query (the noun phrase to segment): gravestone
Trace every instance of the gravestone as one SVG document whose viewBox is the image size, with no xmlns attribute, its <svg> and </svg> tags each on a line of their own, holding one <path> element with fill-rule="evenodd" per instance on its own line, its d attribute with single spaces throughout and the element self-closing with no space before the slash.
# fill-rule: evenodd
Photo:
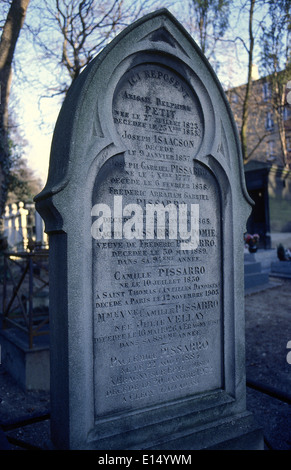
<svg viewBox="0 0 291 470">
<path fill-rule="evenodd" d="M 162 9 L 141 19 L 126 29 L 90 63 L 70 89 L 60 112 L 53 138 L 48 180 L 44 190 L 36 197 L 37 209 L 45 220 L 46 232 L 50 235 L 51 403 L 52 441 L 57 449 L 145 449 L 262 448 L 262 435 L 245 406 L 243 235 L 250 210 L 250 200 L 246 191 L 239 143 L 234 122 L 224 94 L 215 74 L 199 49 L 184 29 L 167 10 Z"/>
<path fill-rule="evenodd" d="M 271 263 L 271 269 L 270 276 L 275 277 L 287 278 L 291 278 L 291 260 L 287 260 L 285 261 L 275 261 Z"/>
<path fill-rule="evenodd" d="M 266 288 L 269 284 L 269 276 L 268 272 L 263 272 L 261 262 L 256 261 L 255 253 L 244 253 L 244 283 L 246 292 L 250 292 L 254 289 L 261 288 Z"/>
</svg>

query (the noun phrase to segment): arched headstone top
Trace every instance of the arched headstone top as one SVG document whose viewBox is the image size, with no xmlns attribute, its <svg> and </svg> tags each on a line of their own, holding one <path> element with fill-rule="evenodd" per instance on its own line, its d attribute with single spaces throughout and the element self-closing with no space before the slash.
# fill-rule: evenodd
<svg viewBox="0 0 291 470">
<path fill-rule="evenodd" d="M 161 9 L 142 18 L 124 30 L 95 58 L 72 84 L 65 99 L 56 124 L 52 143 L 48 179 L 45 188 L 35 199 L 39 209 L 42 213 L 43 201 L 63 191 L 70 182 L 74 185 L 76 176 L 80 182 L 85 179 L 96 158 L 100 166 L 113 155 L 126 151 L 126 143 L 120 139 L 113 121 L 117 119 L 113 109 L 113 102 L 118 90 L 126 80 L 131 80 L 132 90 L 136 84 L 137 92 L 131 92 L 131 105 L 142 105 L 141 90 L 143 86 L 153 86 L 158 80 L 167 87 L 168 97 L 162 104 L 158 96 L 151 103 L 154 112 L 161 112 L 160 118 L 180 113 L 174 106 L 179 106 L 191 109 L 187 117 L 193 112 L 200 120 L 186 120 L 187 132 L 196 132 L 195 141 L 195 148 L 192 157 L 208 164 L 210 155 L 223 169 L 229 179 L 233 179 L 233 174 L 240 185 L 241 196 L 249 203 L 251 202 L 245 187 L 242 159 L 236 127 L 226 97 L 213 69 L 189 34 L 167 9 Z M 48 221 L 47 226 L 49 231 L 60 226 L 60 219 L 55 208 L 48 211 L 47 207 L 43 216 Z M 170 95 L 181 92 L 182 102 L 174 103 Z M 140 71 L 140 83 L 133 83 L 139 76 Z M 192 100 L 192 106 L 182 103 Z M 145 82 L 150 81 L 143 77 L 150 77 L 151 81 L 150 85 Z M 138 125 L 144 125 L 144 116 Z M 148 109 L 144 107 L 143 114 Z"/>
<path fill-rule="evenodd" d="M 159 10 L 135 22 L 114 39 L 89 65 L 71 86 L 60 112 L 53 138 L 48 180 L 45 188 L 36 198 L 37 209 L 43 217 L 50 237 L 51 387 L 51 417 L 53 441 L 57 448 L 84 449 L 187 449 L 232 446 L 260 447 L 260 438 L 245 405 L 243 234 L 251 207 L 245 186 L 242 160 L 236 127 L 221 85 L 205 57 L 186 31 L 167 10 Z"/>
</svg>

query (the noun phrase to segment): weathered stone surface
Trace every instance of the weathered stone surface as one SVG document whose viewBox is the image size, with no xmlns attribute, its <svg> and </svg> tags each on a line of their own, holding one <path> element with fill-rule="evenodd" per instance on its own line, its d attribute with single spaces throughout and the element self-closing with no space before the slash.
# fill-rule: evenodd
<svg viewBox="0 0 291 470">
<path fill-rule="evenodd" d="M 287 261 L 289 260 L 285 261 L 281 261 L 273 262 L 271 264 L 271 275 L 281 277 L 279 276 L 286 277 L 291 277 L 291 261 Z"/>
<path fill-rule="evenodd" d="M 63 105 L 54 133 L 48 182 L 36 200 L 50 236 L 50 290 L 52 363 L 52 438 L 56 448 L 129 449 L 162 448 L 174 449 L 262 447 L 261 436 L 245 406 L 243 233 L 250 210 L 250 200 L 246 192 L 238 136 L 226 99 L 217 78 L 199 49 L 179 23 L 164 9 L 143 18 L 125 30 L 92 62 L 74 83 Z M 165 220 L 164 224 L 149 223 L 154 208 L 160 211 L 156 222 Z M 183 211 L 186 207 L 188 222 L 183 229 Z"/>
</svg>

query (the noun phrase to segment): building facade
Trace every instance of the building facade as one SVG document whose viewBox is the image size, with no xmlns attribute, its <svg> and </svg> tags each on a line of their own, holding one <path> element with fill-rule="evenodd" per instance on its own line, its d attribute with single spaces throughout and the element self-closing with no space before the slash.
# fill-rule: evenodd
<svg viewBox="0 0 291 470">
<path fill-rule="evenodd" d="M 245 174 L 248 191 L 255 204 L 247 225 L 248 233 L 259 233 L 261 241 L 261 248 L 276 248 L 280 242 L 287 248 L 291 248 L 291 107 L 286 98 L 289 90 L 287 86 L 284 94 L 281 98 L 281 107 L 277 106 L 269 77 L 253 80 L 250 95 L 248 119 L 247 144 L 248 159 L 245 163 Z M 246 87 L 244 85 L 228 90 L 227 95 L 240 134 L 242 122 L 242 110 Z M 291 86 L 291 75 L 286 83 Z"/>
<path fill-rule="evenodd" d="M 287 84 L 291 79 L 291 74 L 286 83 L 284 96 L 277 96 L 268 77 L 254 80 L 252 82 L 249 105 L 247 140 L 247 145 L 248 161 L 253 160 L 270 163 L 287 168 L 291 170 L 291 104 L 288 103 L 286 98 L 288 91 Z M 246 85 L 242 85 L 231 89 L 226 93 L 229 100 L 239 132 L 242 124 L 242 114 L 243 102 L 246 90 Z"/>
</svg>

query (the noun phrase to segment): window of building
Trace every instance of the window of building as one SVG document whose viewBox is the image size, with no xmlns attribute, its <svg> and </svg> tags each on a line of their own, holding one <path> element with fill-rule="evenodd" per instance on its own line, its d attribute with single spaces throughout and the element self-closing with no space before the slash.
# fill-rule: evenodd
<svg viewBox="0 0 291 470">
<path fill-rule="evenodd" d="M 264 101 L 266 101 L 270 99 L 272 94 L 271 90 L 271 86 L 270 83 L 266 82 L 264 82 L 263 85 L 263 97 Z"/>
<path fill-rule="evenodd" d="M 231 97 L 232 101 L 232 103 L 238 103 L 238 95 L 234 92 L 233 92 Z"/>
<path fill-rule="evenodd" d="M 265 125 L 266 130 L 272 130 L 274 127 L 273 115 L 271 111 L 267 112 L 266 118 Z"/>
<path fill-rule="evenodd" d="M 267 157 L 268 161 L 272 161 L 276 158 L 275 151 L 275 147 L 273 139 L 272 141 L 267 142 Z"/>
<path fill-rule="evenodd" d="M 291 107 L 289 106 L 284 106 L 283 111 L 283 117 L 284 121 L 286 121 L 291 118 Z"/>
<path fill-rule="evenodd" d="M 270 141 L 268 142 L 269 150 L 269 154 L 273 155 L 274 153 L 274 141 Z"/>
</svg>

